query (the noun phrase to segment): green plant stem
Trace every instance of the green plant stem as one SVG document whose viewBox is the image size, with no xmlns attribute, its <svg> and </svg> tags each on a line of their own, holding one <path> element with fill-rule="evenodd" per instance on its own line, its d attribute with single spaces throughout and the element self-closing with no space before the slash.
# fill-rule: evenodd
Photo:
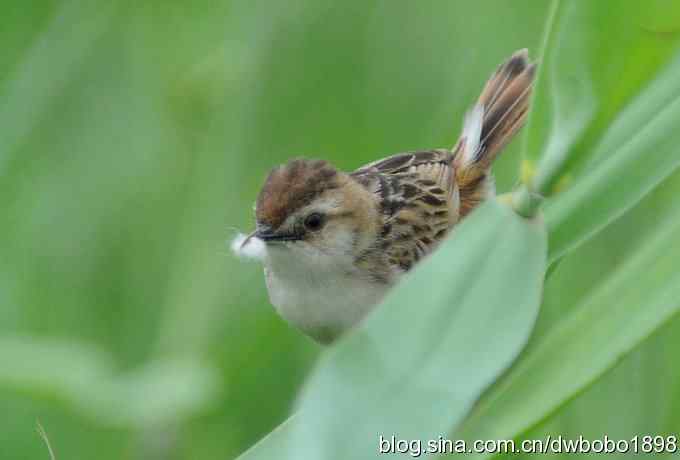
<svg viewBox="0 0 680 460">
<path fill-rule="evenodd" d="M 523 185 L 512 194 L 512 207 L 518 214 L 526 218 L 531 218 L 535 216 L 544 198 L 539 194 L 530 190 L 524 185 Z"/>
</svg>

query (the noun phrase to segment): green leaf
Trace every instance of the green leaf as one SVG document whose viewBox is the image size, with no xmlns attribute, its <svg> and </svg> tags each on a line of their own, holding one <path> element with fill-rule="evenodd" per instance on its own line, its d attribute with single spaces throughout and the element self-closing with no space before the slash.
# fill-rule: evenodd
<svg viewBox="0 0 680 460">
<path fill-rule="evenodd" d="M 680 273 L 677 269 L 680 247 L 676 244 L 680 236 L 680 212 L 676 211 L 661 226 L 656 235 L 622 266 L 608 277 L 592 295 L 538 340 L 530 345 L 514 367 L 486 393 L 455 436 L 470 439 L 508 439 L 516 437 L 534 426 L 602 376 L 624 356 L 643 342 L 651 334 L 680 313 Z"/>
<path fill-rule="evenodd" d="M 202 409 L 218 395 L 218 377 L 212 368 L 194 360 L 168 359 L 153 361 L 127 374 L 115 375 L 111 357 L 98 348 L 79 343 L 56 340 L 39 340 L 22 337 L 1 337 L 0 345 L 0 390 L 7 390 L 56 400 L 96 423 L 108 426 L 128 428 L 142 428 L 175 421 L 190 416 Z"/>
<path fill-rule="evenodd" d="M 294 431 L 294 425 L 299 422 L 299 417 L 296 413 L 274 429 L 258 442 L 238 457 L 238 460 L 278 459 L 282 457 L 283 453 L 287 451 L 289 445 L 288 441 L 291 437 Z"/>
<path fill-rule="evenodd" d="M 680 36 L 676 32 L 680 26 L 680 3 L 661 0 L 642 3 L 634 0 L 620 1 L 613 9 L 609 3 L 577 0 L 568 2 L 558 2 L 549 21 L 536 91 L 533 111 L 530 118 L 524 153 L 528 174 L 525 178 L 532 189 L 545 195 L 550 195 L 570 181 L 570 177 L 586 169 L 592 158 L 592 151 L 612 122 L 631 101 L 654 80 L 679 48 Z M 668 88 L 667 96 L 674 94 L 679 86 L 677 81 Z M 611 41 L 616 36 L 616 50 L 604 45 Z M 635 137 L 637 130 L 629 131 L 629 138 Z"/>
<path fill-rule="evenodd" d="M 556 2 L 547 27 L 544 53 L 541 59 L 533 111 L 530 116 L 524 148 L 523 181 L 534 191 L 546 196 L 558 195 L 547 204 L 546 219 L 550 234 L 549 261 L 553 262 L 604 227 L 632 206 L 680 165 L 680 157 L 675 151 L 680 139 L 674 128 L 680 124 L 680 81 L 677 77 L 680 66 L 680 4 L 661 0 L 642 3 L 631 0 L 620 2 L 613 8 L 605 2 L 580 1 Z M 616 50 L 603 45 L 616 36 Z"/>
<path fill-rule="evenodd" d="M 455 237 L 449 239 L 424 263 L 392 291 L 386 300 L 361 327 L 326 353 L 303 391 L 299 405 L 300 411 L 287 436 L 276 436 L 272 442 L 285 442 L 290 459 L 375 458 L 380 434 L 388 439 L 393 435 L 406 439 L 434 439 L 461 421 L 482 392 L 514 359 L 527 341 L 539 307 L 546 255 L 546 236 L 542 222 L 523 219 L 495 200 L 487 203 L 457 228 Z M 247 458 L 267 458 L 251 451 Z M 265 441 L 259 449 L 272 449 Z"/>
<path fill-rule="evenodd" d="M 112 425 L 141 429 L 175 423 L 182 420 L 187 420 L 207 409 L 213 403 L 220 392 L 220 379 L 215 369 L 194 356 L 190 358 L 168 358 L 151 361 L 140 368 L 103 382 L 103 394 L 109 395 L 109 400 L 102 404 L 93 406 L 103 413 Z M 98 401 L 93 398 L 92 402 L 103 402 Z"/>
<path fill-rule="evenodd" d="M 111 372 L 113 365 L 111 356 L 97 347 L 59 340 L 46 340 L 38 341 L 31 337 L 15 336 L 9 337 L 5 336 L 0 338 L 0 372 L 0 388 L 6 388 L 49 396 L 55 396 L 70 400 Z"/>
<path fill-rule="evenodd" d="M 563 193 L 546 210 L 546 219 L 550 232 L 549 260 L 554 261 L 596 233 L 635 204 L 680 166 L 680 156 L 676 153 L 680 140 L 677 129 L 680 124 L 680 82 L 677 77 L 680 67 L 680 54 L 666 70 L 620 117 L 611 127 L 601 146 L 594 151 L 594 158 L 604 158 Z"/>
</svg>

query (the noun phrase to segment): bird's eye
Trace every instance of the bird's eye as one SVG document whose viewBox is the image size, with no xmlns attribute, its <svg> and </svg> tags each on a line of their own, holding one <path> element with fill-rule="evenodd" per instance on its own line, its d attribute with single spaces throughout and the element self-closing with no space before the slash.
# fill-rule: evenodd
<svg viewBox="0 0 680 460">
<path fill-rule="evenodd" d="M 304 223 L 305 228 L 311 231 L 315 231 L 319 230 L 323 227 L 324 223 L 324 216 L 319 213 L 311 213 L 305 218 Z"/>
</svg>

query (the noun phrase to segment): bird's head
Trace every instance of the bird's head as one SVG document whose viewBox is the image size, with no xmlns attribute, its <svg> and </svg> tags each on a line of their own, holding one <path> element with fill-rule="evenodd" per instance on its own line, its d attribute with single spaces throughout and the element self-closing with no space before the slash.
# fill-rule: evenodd
<svg viewBox="0 0 680 460">
<path fill-rule="evenodd" d="M 352 260 L 354 256 L 364 250 L 373 242 L 378 226 L 375 205 L 369 192 L 347 174 L 339 171 L 326 161 L 296 159 L 271 171 L 261 190 L 256 203 L 257 228 L 253 235 L 265 242 L 268 252 L 304 257 L 313 261 L 315 265 L 340 264 L 344 261 Z"/>
</svg>

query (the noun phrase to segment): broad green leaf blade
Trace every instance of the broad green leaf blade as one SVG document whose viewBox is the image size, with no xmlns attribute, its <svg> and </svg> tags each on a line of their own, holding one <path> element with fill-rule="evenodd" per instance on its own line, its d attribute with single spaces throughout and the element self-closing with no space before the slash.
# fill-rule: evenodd
<svg viewBox="0 0 680 460">
<path fill-rule="evenodd" d="M 609 125 L 641 90 L 645 89 L 678 50 L 680 35 L 668 31 L 676 31 L 680 25 L 680 3 L 660 0 L 642 3 L 634 0 L 620 1 L 613 9 L 609 3 L 577 0 L 558 3 L 550 27 L 546 32 L 546 43 L 537 85 L 534 110 L 530 117 L 526 141 L 524 146 L 525 166 L 525 180 L 532 189 L 547 196 L 564 187 L 577 175 L 588 169 L 595 145 L 601 140 Z M 614 39 L 617 47 L 606 46 Z M 676 82 L 670 90 L 677 89 L 680 84 Z M 629 137 L 634 137 L 637 131 L 633 130 Z"/>
<path fill-rule="evenodd" d="M 238 460 L 254 460 L 275 459 L 282 458 L 282 453 L 286 452 L 289 445 L 288 443 L 291 438 L 294 428 L 300 417 L 296 414 L 294 414 L 259 441 L 238 457 Z"/>
<path fill-rule="evenodd" d="M 680 214 L 676 211 L 664 224 L 654 237 L 632 258 L 611 275 L 603 285 L 570 315 L 554 326 L 543 338 L 532 344 L 516 364 L 480 401 L 455 436 L 470 439 L 508 439 L 517 437 L 551 414 L 562 405 L 599 378 L 625 355 L 642 343 L 647 337 L 680 313 L 680 273 L 677 269 L 677 261 L 680 256 L 680 247 L 676 244 L 680 236 Z"/>
<path fill-rule="evenodd" d="M 287 459 L 374 458 L 377 453 L 379 436 L 389 437 L 393 434 L 406 439 L 431 439 L 445 433 L 460 422 L 482 392 L 513 360 L 527 341 L 539 307 L 546 255 L 546 236 L 542 222 L 522 219 L 511 210 L 492 200 L 468 218 L 450 239 L 398 286 L 360 328 L 327 352 L 305 388 L 300 401 L 298 418 L 287 441 Z"/>
</svg>

